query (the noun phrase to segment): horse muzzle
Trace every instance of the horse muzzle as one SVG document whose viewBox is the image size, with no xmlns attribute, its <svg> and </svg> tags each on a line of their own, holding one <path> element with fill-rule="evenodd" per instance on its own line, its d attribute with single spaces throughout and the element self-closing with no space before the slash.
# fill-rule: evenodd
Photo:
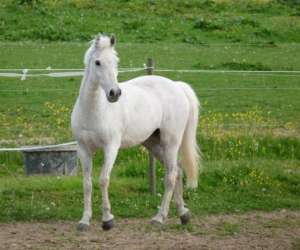
<svg viewBox="0 0 300 250">
<path fill-rule="evenodd" d="M 107 96 L 107 100 L 112 103 L 117 102 L 122 93 L 121 89 L 119 88 L 115 88 L 117 89 L 112 89 L 110 90 L 108 95 Z"/>
</svg>

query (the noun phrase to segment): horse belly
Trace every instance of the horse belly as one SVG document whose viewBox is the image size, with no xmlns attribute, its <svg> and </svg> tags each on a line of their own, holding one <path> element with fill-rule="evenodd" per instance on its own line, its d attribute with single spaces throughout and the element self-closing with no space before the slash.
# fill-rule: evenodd
<svg viewBox="0 0 300 250">
<path fill-rule="evenodd" d="M 134 115 L 129 116 L 126 123 L 126 126 L 122 134 L 121 146 L 122 148 L 129 147 L 143 143 L 143 142 L 151 136 L 154 131 L 160 127 L 161 119 L 162 115 L 161 114 L 161 110 L 156 108 L 151 109 L 147 108 L 147 111 L 141 112 L 136 112 L 132 114 Z"/>
</svg>

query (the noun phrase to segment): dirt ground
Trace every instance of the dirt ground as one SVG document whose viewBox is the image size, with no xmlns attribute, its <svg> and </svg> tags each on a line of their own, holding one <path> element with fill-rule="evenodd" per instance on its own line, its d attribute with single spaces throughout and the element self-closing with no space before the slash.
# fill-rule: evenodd
<svg viewBox="0 0 300 250">
<path fill-rule="evenodd" d="M 193 217 L 190 225 L 184 227 L 179 224 L 179 220 L 175 218 L 168 219 L 166 226 L 160 227 L 156 225 L 151 225 L 147 219 L 116 219 L 115 226 L 111 231 L 102 231 L 100 224 L 94 221 L 88 232 L 76 232 L 76 222 L 64 221 L 59 221 L 23 223 L 4 223 L 0 224 L 0 249 L 117 249 L 128 249 L 132 250 L 137 249 L 170 249 L 174 250 L 181 249 L 281 249 L 300 249 L 300 211 L 290 211 L 282 210 L 277 212 L 267 213 L 258 212 L 239 215 L 215 215 L 199 217 Z"/>
</svg>

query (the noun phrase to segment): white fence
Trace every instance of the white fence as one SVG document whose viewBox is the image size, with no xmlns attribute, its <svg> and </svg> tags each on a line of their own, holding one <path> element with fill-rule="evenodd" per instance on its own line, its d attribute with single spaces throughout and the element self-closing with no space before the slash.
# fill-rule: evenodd
<svg viewBox="0 0 300 250">
<path fill-rule="evenodd" d="M 0 77 L 16 77 L 22 80 L 26 80 L 27 77 L 72 77 L 83 76 L 84 72 L 83 69 L 57 69 L 48 68 L 44 69 L 0 69 Z M 189 73 L 200 73 L 221 74 L 242 74 L 246 75 L 249 74 L 253 75 L 276 76 L 288 77 L 293 76 L 300 77 L 300 71 L 285 71 L 281 70 L 275 71 L 261 71 L 239 70 L 212 70 L 190 69 L 155 69 L 155 72 L 166 72 Z M 120 68 L 118 73 L 139 72 L 149 69 L 147 66 L 142 68 Z M 29 72 L 43 72 L 47 71 L 51 73 L 39 73 L 29 74 Z"/>
</svg>

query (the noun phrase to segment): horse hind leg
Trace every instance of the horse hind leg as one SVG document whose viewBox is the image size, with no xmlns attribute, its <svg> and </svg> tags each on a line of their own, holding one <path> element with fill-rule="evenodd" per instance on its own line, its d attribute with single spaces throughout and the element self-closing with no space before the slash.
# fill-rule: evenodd
<svg viewBox="0 0 300 250">
<path fill-rule="evenodd" d="M 177 170 L 177 175 L 174 190 L 174 199 L 181 221 L 182 224 L 187 224 L 189 220 L 190 215 L 189 211 L 185 206 L 185 204 L 183 198 L 182 172 L 182 170 L 179 163 L 178 163 L 176 168 Z M 163 164 L 164 164 L 164 156 L 165 156 L 164 152 L 163 147 L 160 140 L 160 132 L 161 131 L 157 130 L 142 144 Z M 153 219 L 153 221 L 162 223 L 164 219 L 160 214 L 157 214 Z"/>
<path fill-rule="evenodd" d="M 181 222 L 182 225 L 188 224 L 188 223 L 190 219 L 190 214 L 189 209 L 185 207 L 185 203 L 183 199 L 183 190 L 182 175 L 183 177 L 182 169 L 180 165 L 180 163 L 178 163 L 178 172 L 175 186 L 174 191 L 174 199 L 176 206 Z"/>
<path fill-rule="evenodd" d="M 178 147 L 173 145 L 172 146 L 164 147 L 163 154 L 163 161 L 166 168 L 165 180 L 165 189 L 161 205 L 158 213 L 152 218 L 152 222 L 157 222 L 161 224 L 164 223 L 164 222 L 167 217 L 169 210 L 170 203 L 172 198 L 176 182 L 177 174 L 178 174 L 177 163 L 177 157 Z"/>
<path fill-rule="evenodd" d="M 163 149 L 160 143 L 160 130 L 158 129 L 153 132 L 153 133 L 142 145 L 147 148 L 148 151 L 152 153 L 155 157 L 156 158 L 163 164 Z"/>
</svg>

